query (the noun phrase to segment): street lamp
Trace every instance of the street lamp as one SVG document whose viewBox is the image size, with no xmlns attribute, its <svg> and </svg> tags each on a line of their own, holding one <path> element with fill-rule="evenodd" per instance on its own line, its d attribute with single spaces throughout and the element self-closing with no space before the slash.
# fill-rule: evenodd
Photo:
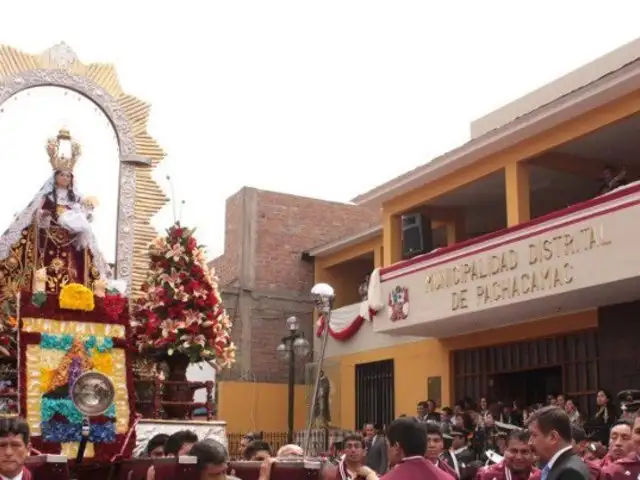
<svg viewBox="0 0 640 480">
<path fill-rule="evenodd" d="M 289 362 L 288 391 L 288 424 L 287 443 L 293 443 L 294 417 L 294 399 L 295 365 L 296 357 L 304 358 L 310 353 L 310 345 L 299 330 L 299 324 L 296 316 L 292 316 L 287 319 L 288 335 L 282 338 L 281 344 L 276 348 L 276 352 L 279 358 Z"/>
</svg>

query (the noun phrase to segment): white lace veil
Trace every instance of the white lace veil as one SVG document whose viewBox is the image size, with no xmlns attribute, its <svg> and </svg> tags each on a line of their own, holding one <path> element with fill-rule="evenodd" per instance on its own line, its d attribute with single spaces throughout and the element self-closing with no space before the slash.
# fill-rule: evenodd
<svg viewBox="0 0 640 480">
<path fill-rule="evenodd" d="M 0 237 L 0 261 L 5 260 L 11 252 L 11 248 L 16 242 L 20 240 L 22 232 L 25 228 L 29 227 L 33 221 L 36 211 L 40 208 L 43 198 L 53 191 L 55 183 L 55 172 L 49 178 L 43 185 L 25 209 L 18 214 L 10 226 Z M 98 270 L 101 278 L 106 279 L 111 277 L 111 270 L 106 260 L 99 249 L 97 243 L 94 233 L 92 231 L 89 248 L 93 256 L 94 264 Z M 73 183 L 73 191 L 77 200 L 81 200 L 82 196 L 77 189 L 75 177 Z"/>
</svg>

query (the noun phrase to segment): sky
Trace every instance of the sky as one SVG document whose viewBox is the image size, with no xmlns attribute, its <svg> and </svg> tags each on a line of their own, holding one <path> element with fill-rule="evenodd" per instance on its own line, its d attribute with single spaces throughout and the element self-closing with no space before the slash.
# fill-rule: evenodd
<svg viewBox="0 0 640 480">
<path fill-rule="evenodd" d="M 184 204 L 181 222 L 198 228 L 199 241 L 207 245 L 210 259 L 224 252 L 224 199 L 246 186 L 344 202 L 468 140 L 469 122 L 636 38 L 640 2 L 614 0 L 609 2 L 563 0 L 530 2 L 457 0 L 442 2 L 398 0 L 325 0 L 318 2 L 291 0 L 153 2 L 146 0 L 97 2 L 32 0 L 4 5 L 0 42 L 36 54 L 64 40 L 84 62 L 114 63 L 124 90 L 152 104 L 149 130 L 168 154 L 154 175 L 168 194 Z M 0 160 L 5 162 L 5 199 L 0 205 L 0 221 L 5 223 L 30 200 L 49 173 L 44 143 L 64 122 L 83 146 L 84 154 L 76 173 L 81 192 L 101 199 L 94 229 L 108 259 L 114 256 L 117 179 L 117 146 L 102 114 L 87 101 L 52 89 L 19 97 L 0 112 Z M 152 222 L 159 230 L 173 222 L 173 209 L 168 205 Z M 171 174 L 173 190 L 165 180 Z"/>
</svg>

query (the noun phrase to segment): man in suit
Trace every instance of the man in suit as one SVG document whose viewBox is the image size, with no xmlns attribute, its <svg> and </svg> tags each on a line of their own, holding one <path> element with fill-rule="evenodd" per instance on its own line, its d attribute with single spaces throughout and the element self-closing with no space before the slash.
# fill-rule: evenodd
<svg viewBox="0 0 640 480">
<path fill-rule="evenodd" d="M 381 424 L 374 424 L 374 434 L 371 440 L 371 442 L 366 454 L 366 466 L 375 471 L 379 476 L 385 474 L 388 469 L 388 447 L 386 439 L 383 434 L 383 429 Z"/>
<path fill-rule="evenodd" d="M 571 423 L 568 415 L 563 409 L 553 406 L 548 406 L 533 412 L 527 420 L 527 424 L 530 435 L 530 444 L 544 466 L 541 473 L 541 480 L 590 480 L 589 470 L 586 465 L 574 452 L 572 446 L 572 436 Z"/>
</svg>

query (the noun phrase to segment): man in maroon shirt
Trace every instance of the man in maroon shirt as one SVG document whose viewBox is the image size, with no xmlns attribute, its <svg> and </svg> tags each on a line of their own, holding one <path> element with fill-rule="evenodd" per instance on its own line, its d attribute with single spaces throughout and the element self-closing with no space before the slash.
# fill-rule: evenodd
<svg viewBox="0 0 640 480">
<path fill-rule="evenodd" d="M 634 480 L 640 478 L 640 416 L 636 413 L 633 425 L 632 438 L 634 450 L 631 454 L 605 466 L 602 469 L 600 479 L 605 480 Z"/>
<path fill-rule="evenodd" d="M 30 434 L 28 424 L 21 418 L 0 418 L 0 478 L 4 479 L 21 480 L 31 480 L 32 476 L 29 470 L 24 467 L 25 459 L 29 456 L 30 444 Z"/>
<path fill-rule="evenodd" d="M 423 425 L 419 424 L 415 419 L 407 418 L 399 418 L 390 424 L 387 434 L 387 438 L 389 446 L 389 460 L 395 467 L 381 478 L 385 480 L 451 480 L 451 477 L 439 469 L 431 462 L 424 458 L 427 447 L 427 433 Z"/>
<path fill-rule="evenodd" d="M 436 423 L 425 423 L 422 427 L 426 429 L 427 437 L 427 448 L 425 454 L 425 458 L 431 462 L 435 466 L 454 479 L 458 479 L 458 476 L 455 471 L 442 457 L 444 450 L 444 440 L 442 431 L 440 425 Z"/>
<path fill-rule="evenodd" d="M 484 467 L 477 473 L 476 480 L 527 480 L 539 477 L 539 471 L 533 466 L 534 462 L 534 453 L 529 443 L 529 436 L 526 431 L 518 429 L 511 432 L 508 438 L 507 446 L 505 451 L 504 460 L 499 463 Z"/>
</svg>

